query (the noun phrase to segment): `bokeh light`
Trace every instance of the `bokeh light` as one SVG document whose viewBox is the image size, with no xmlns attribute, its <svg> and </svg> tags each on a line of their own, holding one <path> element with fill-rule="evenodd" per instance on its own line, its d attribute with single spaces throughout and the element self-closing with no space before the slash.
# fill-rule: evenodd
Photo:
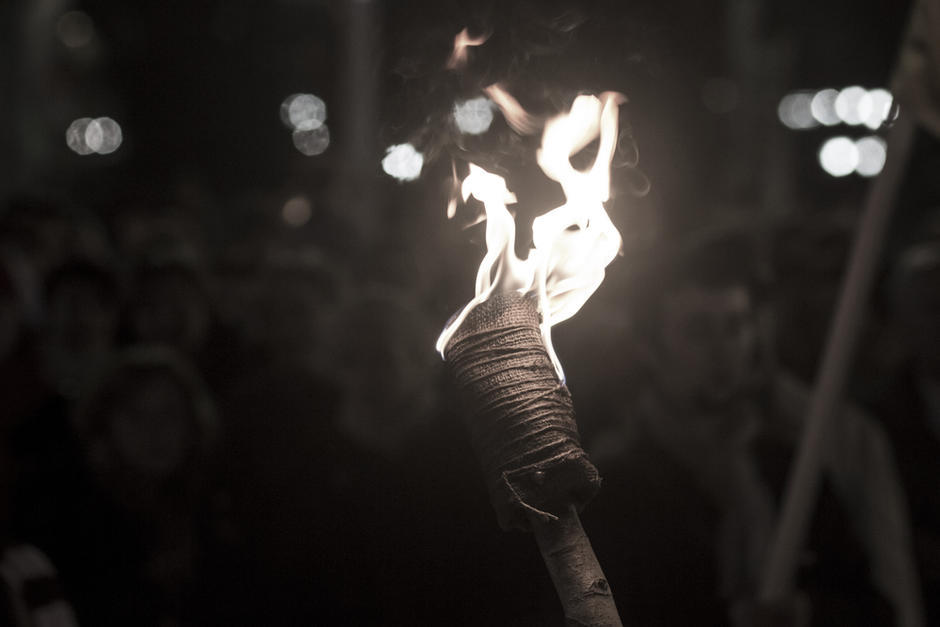
<svg viewBox="0 0 940 627">
<path fill-rule="evenodd" d="M 893 101 L 893 96 L 889 91 L 879 88 L 868 90 L 868 95 L 871 106 L 867 116 L 863 119 L 863 123 L 869 128 L 877 131 L 888 118 L 890 114 Z"/>
<path fill-rule="evenodd" d="M 867 90 L 859 86 L 852 86 L 844 88 L 840 91 L 834 102 L 835 111 L 839 118 L 845 123 L 849 125 L 860 125 L 870 113 L 872 102 Z"/>
<path fill-rule="evenodd" d="M 312 129 L 298 129 L 293 132 L 293 142 L 298 151 L 307 156 L 314 156 L 319 155 L 326 151 L 330 144 L 330 133 L 327 125 L 323 124 Z"/>
<path fill-rule="evenodd" d="M 485 97 L 481 97 L 455 103 L 453 114 L 456 125 L 461 132 L 474 135 L 485 133 L 490 127 L 493 120 L 493 103 Z"/>
<path fill-rule="evenodd" d="M 291 227 L 300 227 L 307 223 L 312 217 L 312 208 L 310 200 L 305 195 L 298 195 L 292 197 L 286 201 L 282 208 L 281 215 L 284 222 Z"/>
<path fill-rule="evenodd" d="M 801 91 L 787 94 L 781 100 L 778 106 L 778 118 L 787 128 L 801 130 L 815 127 L 818 124 L 812 113 L 812 102 L 814 94 L 811 92 Z"/>
<path fill-rule="evenodd" d="M 327 115 L 326 103 L 320 98 L 312 94 L 300 93 L 289 96 L 282 102 L 280 110 L 281 119 L 288 128 L 297 131 L 312 131 L 321 127 L 325 122 Z"/>
<path fill-rule="evenodd" d="M 888 90 L 880 88 L 869 90 L 855 84 L 840 90 L 825 88 L 814 92 L 791 92 L 783 97 L 778 106 L 778 117 L 783 124 L 792 129 L 807 129 L 818 125 L 833 126 L 842 123 L 852 126 L 864 125 L 873 130 L 879 129 L 893 114 L 893 96 Z"/>
<path fill-rule="evenodd" d="M 854 172 L 859 163 L 859 151 L 855 143 L 847 137 L 841 136 L 828 139 L 822 146 L 818 154 L 820 164 L 827 173 L 835 177 L 846 176 Z"/>
<path fill-rule="evenodd" d="M 886 143 L 882 138 L 875 136 L 868 136 L 860 139 L 855 142 L 858 158 L 858 163 L 855 170 L 859 175 L 867 177 L 875 176 L 880 173 L 884 166 L 886 159 Z"/>
<path fill-rule="evenodd" d="M 409 143 L 390 146 L 387 150 L 387 154 L 382 161 L 382 169 L 389 175 L 401 181 L 409 181 L 416 180 L 420 175 L 423 165 L 424 156 Z"/>
<path fill-rule="evenodd" d="M 839 92 L 833 88 L 821 89 L 813 95 L 811 103 L 811 112 L 815 120 L 826 126 L 831 126 L 836 125 L 841 121 L 835 110 L 835 102 Z"/>
<path fill-rule="evenodd" d="M 62 15 L 58 20 L 56 26 L 56 33 L 63 45 L 70 48 L 80 48 L 89 44 L 94 37 L 95 33 L 94 25 L 90 17 L 85 13 L 81 11 L 70 11 Z"/>
<path fill-rule="evenodd" d="M 103 155 L 115 152 L 120 146 L 123 140 L 122 130 L 118 123 L 109 117 L 102 117 L 94 120 L 88 125 L 85 134 L 86 141 L 90 147 L 99 154 Z"/>
<path fill-rule="evenodd" d="M 102 117 L 94 119 L 85 117 L 77 119 L 71 123 L 66 132 L 66 142 L 69 148 L 80 155 L 87 155 L 95 153 L 103 155 L 113 153 L 121 146 L 123 139 L 122 129 L 116 121 L 108 117 Z"/>
<path fill-rule="evenodd" d="M 66 142 L 69 148 L 80 155 L 89 155 L 95 152 L 88 144 L 85 137 L 87 128 L 93 120 L 88 117 L 75 119 L 66 130 Z"/>
</svg>

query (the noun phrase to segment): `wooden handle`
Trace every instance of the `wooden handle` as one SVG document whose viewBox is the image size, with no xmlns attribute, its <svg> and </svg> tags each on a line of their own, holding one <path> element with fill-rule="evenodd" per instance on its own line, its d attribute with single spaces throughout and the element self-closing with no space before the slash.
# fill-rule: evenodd
<svg viewBox="0 0 940 627">
<path fill-rule="evenodd" d="M 530 516 L 531 527 L 563 608 L 567 627 L 623 627 L 608 583 L 579 519 L 578 512 L 570 506 L 556 521 L 545 521 L 536 516 Z"/>
</svg>

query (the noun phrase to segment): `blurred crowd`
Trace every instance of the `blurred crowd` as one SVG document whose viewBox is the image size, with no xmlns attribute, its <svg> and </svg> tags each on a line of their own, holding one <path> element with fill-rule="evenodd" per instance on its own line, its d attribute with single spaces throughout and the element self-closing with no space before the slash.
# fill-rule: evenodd
<svg viewBox="0 0 940 627">
<path fill-rule="evenodd" d="M 622 126 L 612 175 L 611 216 L 624 237 L 623 253 L 583 310 L 552 332 L 578 414 L 582 441 L 605 483 L 581 515 L 626 625 L 889 625 L 940 625 L 940 149 L 924 130 L 913 151 L 842 406 L 825 443 L 820 493 L 791 594 L 771 605 L 756 600 L 867 181 L 853 175 L 837 179 L 817 170 L 816 151 L 824 130 L 791 132 L 773 121 L 780 95 L 796 87 L 885 84 L 909 3 L 515 1 L 511 2 L 119 2 L 115 0 L 14 0 L 0 6 L 0 137 L 0 627 L 286 625 L 562 625 L 563 614 L 534 540 L 498 529 L 452 382 L 433 344 L 447 318 L 469 299 L 484 244 L 483 225 L 442 217 L 460 161 L 499 165 L 519 199 L 518 253 L 532 234 L 525 222 L 561 196 L 533 162 L 535 145 L 495 117 L 488 135 L 457 133 L 453 107 L 484 85 L 508 84 L 534 114 L 554 111 L 577 90 L 626 92 L 633 124 Z M 382 148 L 407 141 L 425 153 L 420 179 L 403 185 L 381 173 Z M 93 151 L 82 116 L 107 114 L 123 125 L 123 144 Z M 459 75 L 444 66 L 457 32 L 488 36 Z M 330 106 L 329 119 L 292 120 L 292 92 Z M 313 156 L 302 138 L 333 138 Z"/>
<path fill-rule="evenodd" d="M 422 299 L 390 285 L 357 286 L 329 255 L 280 256 L 251 267 L 229 267 L 206 253 L 204 233 L 181 213 L 132 210 L 103 217 L 34 197 L 8 198 L 0 218 L 0 381 L 5 410 L 0 425 L 0 616 L 18 627 L 30 625 L 559 624 L 560 612 L 532 541 L 497 531 L 444 369 L 431 347 L 442 318 Z M 928 212 L 918 236 L 892 254 L 868 325 L 851 392 L 827 441 L 822 492 L 793 596 L 767 608 L 754 600 L 810 394 L 811 379 L 841 272 L 844 251 L 852 221 L 807 221 L 768 233 L 732 225 L 675 238 L 637 266 L 628 291 L 603 288 L 579 318 L 591 334 L 558 344 L 569 371 L 586 447 L 606 481 L 583 517 L 625 620 L 637 625 L 928 625 L 940 622 L 940 233 L 940 214 Z M 429 291 L 448 279 L 417 274 Z"/>
<path fill-rule="evenodd" d="M 299 254 L 268 259 L 249 269 L 211 266 L 199 228 L 179 212 L 132 209 L 104 218 L 39 196 L 9 198 L 0 217 L 0 383 L 5 410 L 0 428 L 0 535 L 2 542 L 3 619 L 14 616 L 13 625 L 74 625 L 283 624 L 341 613 L 335 595 L 357 596 L 342 571 L 352 571 L 349 542 L 356 542 L 353 506 L 369 457 L 388 458 L 412 424 L 427 419 L 429 385 L 413 385 L 414 373 L 435 362 L 428 339 L 408 330 L 421 320 L 398 295 L 375 288 L 342 297 L 339 277 L 321 257 Z M 339 345 L 348 347 L 340 359 L 327 358 Z M 380 407 L 392 420 L 374 416 Z"/>
<path fill-rule="evenodd" d="M 856 377 L 875 377 L 865 398 L 846 399 L 825 438 L 822 459 L 822 487 L 790 598 L 769 604 L 756 602 L 788 476 L 812 395 L 801 365 L 816 359 L 807 338 L 826 318 L 827 308 L 812 312 L 814 291 L 834 300 L 836 283 L 824 285 L 826 273 L 799 276 L 803 288 L 789 293 L 776 282 L 759 238 L 733 229 L 705 234 L 667 254 L 635 320 L 641 327 L 627 353 L 620 409 L 610 408 L 611 425 L 593 437 L 593 452 L 608 481 L 593 515 L 637 535 L 630 540 L 604 533 L 598 550 L 609 560 L 612 581 L 618 581 L 620 606 L 643 625 L 715 624 L 758 625 L 933 625 L 938 621 L 938 496 L 936 476 L 940 439 L 928 403 L 930 381 L 936 381 L 937 332 L 940 316 L 936 301 L 940 239 L 935 231 L 903 252 L 886 284 L 886 320 L 869 334 L 882 336 L 861 350 L 866 367 L 854 367 Z M 804 315 L 802 328 L 780 317 L 796 309 Z M 920 380 L 921 390 L 898 387 Z"/>
</svg>

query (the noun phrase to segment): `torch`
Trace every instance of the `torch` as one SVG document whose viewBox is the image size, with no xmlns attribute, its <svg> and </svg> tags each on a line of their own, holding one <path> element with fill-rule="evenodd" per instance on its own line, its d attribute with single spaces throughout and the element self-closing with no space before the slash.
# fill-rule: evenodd
<svg viewBox="0 0 940 627">
<path fill-rule="evenodd" d="M 619 107 L 624 96 L 610 92 L 598 95 L 578 95 L 568 112 L 546 121 L 536 159 L 545 175 L 561 184 L 567 202 L 537 217 L 532 224 L 533 246 L 525 260 L 515 255 L 515 222 L 506 205 L 517 202 L 503 178 L 472 163 L 460 189 L 465 202 L 472 196 L 484 204 L 487 251 L 476 276 L 476 295 L 446 326 L 436 346 L 450 367 L 467 410 L 469 429 L 499 523 L 504 530 L 519 529 L 532 532 L 563 606 L 567 625 L 621 626 L 611 590 L 577 515 L 600 488 L 599 474 L 582 449 L 570 394 L 550 337 L 552 326 L 574 315 L 603 281 L 606 266 L 619 254 L 622 239 L 604 209 L 610 190 L 610 164 L 617 144 Z M 516 102 L 497 84 L 486 89 L 507 118 L 519 119 Z M 597 139 L 598 151 L 592 167 L 584 171 L 574 169 L 569 158 Z"/>
</svg>

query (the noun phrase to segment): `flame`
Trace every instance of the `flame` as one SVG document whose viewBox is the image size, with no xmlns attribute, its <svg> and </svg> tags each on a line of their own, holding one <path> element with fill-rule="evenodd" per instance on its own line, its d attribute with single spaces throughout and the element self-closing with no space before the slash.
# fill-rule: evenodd
<svg viewBox="0 0 940 627">
<path fill-rule="evenodd" d="M 467 63 L 468 57 L 467 47 L 472 47 L 479 46 L 485 43 L 489 37 L 488 33 L 475 38 L 469 35 L 467 28 L 465 28 L 454 37 L 454 47 L 445 67 L 448 69 L 458 69 Z"/>
<path fill-rule="evenodd" d="M 448 219 L 454 218 L 456 214 L 457 204 L 457 191 L 460 187 L 460 185 L 456 170 L 456 165 L 453 159 L 451 163 L 452 167 L 452 176 L 453 184 L 451 189 L 451 193 L 447 208 L 447 215 Z"/>
<path fill-rule="evenodd" d="M 498 83 L 486 87 L 483 91 L 499 108 L 510 127 L 517 132 L 524 135 L 534 134 L 538 129 L 538 123 L 529 113 L 525 111 L 518 101 Z"/>
<path fill-rule="evenodd" d="M 598 96 L 583 95 L 576 98 L 568 113 L 557 116 L 546 122 L 536 160 L 545 175 L 561 184 L 566 200 L 564 204 L 533 220 L 533 247 L 527 259 L 519 259 L 515 253 L 515 222 L 506 205 L 516 203 L 516 196 L 508 189 L 504 179 L 472 163 L 460 189 L 465 202 L 471 195 L 483 203 L 486 216 L 486 254 L 477 271 L 475 296 L 446 327 L 438 340 L 436 348 L 442 353 L 453 335 L 473 308 L 488 299 L 495 292 L 516 291 L 522 294 L 535 293 L 542 318 L 541 334 L 559 379 L 564 382 L 563 370 L 552 345 L 551 327 L 573 316 L 603 281 L 606 266 L 619 254 L 622 239 L 603 206 L 610 194 L 610 165 L 616 148 L 619 106 L 626 100 L 620 93 L 606 92 Z M 575 170 L 570 161 L 570 157 L 596 139 L 599 145 L 593 165 L 585 171 Z"/>
</svg>

